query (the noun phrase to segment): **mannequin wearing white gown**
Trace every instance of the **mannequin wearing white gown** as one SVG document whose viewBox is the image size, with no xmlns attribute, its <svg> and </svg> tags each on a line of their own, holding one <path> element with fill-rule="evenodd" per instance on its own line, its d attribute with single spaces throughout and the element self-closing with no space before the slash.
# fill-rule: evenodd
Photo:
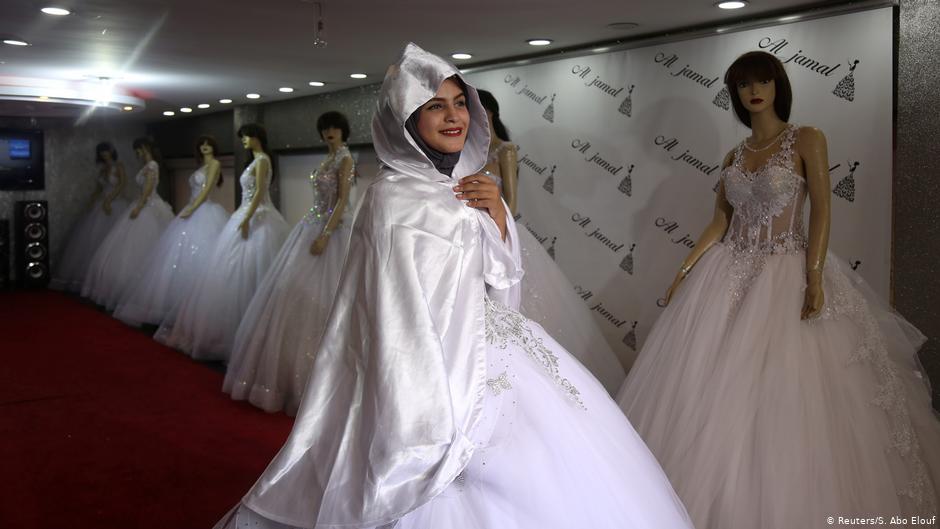
<svg viewBox="0 0 940 529">
<path fill-rule="evenodd" d="M 240 324 L 222 390 L 237 400 L 247 400 L 268 412 L 284 410 L 291 415 L 296 414 L 320 338 L 324 331 L 345 258 L 352 213 L 348 200 L 354 168 L 352 157 L 346 144 L 340 144 L 310 177 L 314 198 L 313 205 L 305 216 L 293 229 L 258 288 Z M 321 254 L 311 255 L 318 240 L 325 236 L 330 219 L 336 214 L 340 215 L 337 227 L 326 235 L 328 244 Z"/>
<path fill-rule="evenodd" d="M 375 182 L 366 190 L 353 228 L 346 263 L 327 329 L 318 352 L 295 424 L 287 443 L 242 502 L 217 527 L 458 529 L 691 528 L 684 509 L 656 462 L 606 392 L 591 374 L 537 325 L 509 307 L 518 306 L 521 271 L 516 228 L 504 209 L 490 213 L 455 197 L 455 183 L 469 202 L 475 193 L 487 193 L 487 208 L 501 206 L 496 188 L 478 173 L 485 163 L 489 136 L 475 88 L 464 84 L 457 68 L 411 44 L 386 76 L 373 122 L 373 140 L 383 167 Z M 448 122 L 448 141 L 464 145 L 454 166 L 444 166 L 456 153 L 426 150 L 406 128 L 414 120 L 422 131 L 424 119 Z"/>
<path fill-rule="evenodd" d="M 875 297 L 859 276 L 832 253 L 812 257 L 814 229 L 828 231 L 828 217 L 812 216 L 809 236 L 803 226 L 803 207 L 810 188 L 817 186 L 810 206 L 828 214 L 829 185 L 824 136 L 816 129 L 795 127 L 773 117 L 781 134 L 759 150 L 743 142 L 731 153 L 721 174 L 716 219 L 729 210 L 729 222 L 712 245 L 705 240 L 710 228 L 696 246 L 706 249 L 654 326 L 617 400 L 663 466 L 699 529 L 747 528 L 780 529 L 828 527 L 827 517 L 868 518 L 921 515 L 929 518 L 936 513 L 940 455 L 940 429 L 914 355 L 924 336 Z M 813 309 L 806 276 L 816 271 L 819 265 L 825 301 L 817 318 L 807 316 Z M 770 99 L 766 81 L 745 80 L 743 90 L 755 90 L 754 106 Z"/>
<path fill-rule="evenodd" d="M 222 206 L 208 198 L 197 206 L 198 198 L 216 184 L 220 168 L 218 161 L 212 158 L 209 163 L 198 168 L 189 178 L 191 197 L 189 202 L 167 228 L 156 244 L 140 281 L 127 291 L 115 311 L 114 316 L 130 325 L 159 324 L 165 320 L 173 320 L 179 305 L 184 297 L 195 287 L 196 280 L 209 265 L 209 259 L 221 232 L 228 219 L 228 214 Z M 211 170 L 213 177 L 208 176 Z"/>
<path fill-rule="evenodd" d="M 96 251 L 82 286 L 82 295 L 109 310 L 114 310 L 125 290 L 134 285 L 140 274 L 152 249 L 173 216 L 171 208 L 157 193 L 156 188 L 159 181 L 159 165 L 150 156 L 152 145 L 147 139 L 135 140 L 135 149 L 139 154 L 146 150 L 145 164 L 136 175 L 135 180 L 142 190 L 140 198 L 127 206 Z"/>
<path fill-rule="evenodd" d="M 184 297 L 174 318 L 163 322 L 153 338 L 181 351 L 198 360 L 228 360 L 239 323 L 257 287 L 283 243 L 288 231 L 286 223 L 271 201 L 269 190 L 272 174 L 270 158 L 262 151 L 258 152 L 238 179 L 242 189 L 242 202 L 223 228 L 205 268 L 190 291 Z M 264 170 L 255 171 L 261 162 Z"/>
</svg>

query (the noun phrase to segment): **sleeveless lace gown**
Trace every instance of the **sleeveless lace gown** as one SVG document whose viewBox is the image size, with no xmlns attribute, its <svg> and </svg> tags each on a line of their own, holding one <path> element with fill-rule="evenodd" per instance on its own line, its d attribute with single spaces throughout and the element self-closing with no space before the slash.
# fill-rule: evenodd
<svg viewBox="0 0 940 529">
<path fill-rule="evenodd" d="M 236 400 L 247 400 L 268 412 L 284 410 L 291 415 L 296 414 L 321 336 L 325 328 L 344 262 L 352 214 L 352 206 L 347 203 L 342 221 L 330 236 L 328 246 L 322 254 L 315 256 L 310 253 L 310 248 L 326 226 L 337 200 L 340 167 L 344 159 L 352 157 L 348 149 L 345 145 L 332 156 L 327 158 L 310 177 L 314 195 L 313 205 L 303 219 L 294 227 L 258 288 L 238 329 L 231 358 L 222 389 Z"/>
<path fill-rule="evenodd" d="M 588 308 L 575 291 L 571 283 L 535 237 L 524 226 L 518 225 L 518 231 L 524 277 L 522 281 L 522 301 L 520 311 L 527 317 L 538 323 L 591 371 L 611 394 L 615 394 L 626 377 L 623 365 L 603 336 Z M 503 149 L 518 149 L 513 143 L 503 142 L 490 152 L 487 166 L 496 170 L 484 172 L 502 188 L 502 179 L 499 173 L 499 155 Z"/>
<path fill-rule="evenodd" d="M 159 324 L 165 320 L 174 318 L 179 304 L 184 296 L 192 289 L 199 274 L 207 267 L 210 254 L 228 218 L 228 214 L 222 206 L 208 199 L 188 218 L 176 217 L 169 225 L 157 242 L 150 256 L 141 280 L 126 292 L 114 313 L 115 317 L 130 325 Z M 204 167 L 200 167 L 188 178 L 191 192 L 190 205 L 194 201 L 208 183 Z"/>
<path fill-rule="evenodd" d="M 154 338 L 158 341 L 183 352 L 198 360 L 228 360 L 237 328 L 257 286 L 266 272 L 285 239 L 288 228 L 283 218 L 271 202 L 269 190 L 272 175 L 270 168 L 258 188 L 254 170 L 259 158 L 255 158 L 243 172 L 239 180 L 242 190 L 242 203 L 226 223 L 196 284 L 184 297 L 174 318 L 163 321 Z M 239 226 L 246 216 L 255 193 L 261 193 L 261 201 L 249 223 L 249 237 L 243 240 Z"/>
<path fill-rule="evenodd" d="M 733 164 L 720 175 L 734 213 L 724 241 L 707 250 L 654 326 L 619 395 L 621 407 L 662 464 L 698 529 L 741 528 L 784 529 L 829 527 L 827 516 L 860 517 L 928 515 L 936 514 L 940 432 L 915 355 L 924 337 L 880 300 L 844 261 L 829 253 L 822 275 L 826 302 L 820 318 L 800 321 L 805 284 L 804 179 L 795 172 L 793 149 L 798 128 L 790 126 L 778 151 L 756 172 L 745 169 L 743 144 L 737 148 Z"/>
<path fill-rule="evenodd" d="M 153 190 L 136 219 L 130 219 L 130 214 L 137 205 L 136 200 L 125 206 L 123 211 L 115 210 L 116 204 L 112 202 L 112 216 L 116 216 L 117 220 L 95 252 L 84 280 L 81 294 L 110 311 L 114 309 L 126 290 L 134 285 L 140 277 L 151 250 L 173 216 L 171 208 L 158 194 L 156 189 L 159 179 L 159 165 L 154 161 L 150 161 L 142 167 L 135 177 L 135 181 L 142 189 L 149 180 L 153 183 Z"/>
</svg>

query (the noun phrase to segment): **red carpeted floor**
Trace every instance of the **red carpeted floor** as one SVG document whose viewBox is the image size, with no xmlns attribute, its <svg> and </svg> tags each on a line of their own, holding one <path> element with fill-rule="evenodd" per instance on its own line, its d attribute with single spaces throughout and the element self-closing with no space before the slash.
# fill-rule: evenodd
<svg viewBox="0 0 940 529">
<path fill-rule="evenodd" d="M 287 437 L 292 420 L 283 414 L 269 415 L 244 403 L 236 403 L 220 391 L 223 375 L 151 340 L 148 335 L 127 327 L 74 297 L 48 291 L 0 293 L 0 478 L 0 528 L 5 529 L 148 529 L 209 529 L 245 493 Z"/>
</svg>

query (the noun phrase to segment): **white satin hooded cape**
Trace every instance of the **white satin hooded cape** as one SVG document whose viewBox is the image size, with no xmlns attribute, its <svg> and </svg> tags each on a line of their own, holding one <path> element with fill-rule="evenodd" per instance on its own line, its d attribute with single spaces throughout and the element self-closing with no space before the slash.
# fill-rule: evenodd
<svg viewBox="0 0 940 529">
<path fill-rule="evenodd" d="M 455 479 L 471 458 L 474 449 L 469 437 L 479 420 L 486 383 L 486 353 L 484 299 L 487 294 L 509 307 L 518 307 L 521 270 L 515 227 L 509 214 L 506 242 L 501 239 L 497 226 L 485 212 L 468 207 L 456 198 L 452 188 L 461 177 L 479 172 L 485 163 L 489 138 L 485 112 L 473 87 L 466 86 L 471 119 L 466 144 L 451 178 L 438 172 L 403 128 L 408 116 L 433 97 L 445 79 L 460 75 L 456 67 L 410 43 L 399 61 L 386 72 L 372 126 L 374 146 L 383 166 L 376 180 L 364 194 L 353 228 L 346 263 L 329 321 L 290 438 L 242 502 L 245 506 L 268 518 L 291 526 L 361 528 L 388 524 L 433 498 Z"/>
</svg>

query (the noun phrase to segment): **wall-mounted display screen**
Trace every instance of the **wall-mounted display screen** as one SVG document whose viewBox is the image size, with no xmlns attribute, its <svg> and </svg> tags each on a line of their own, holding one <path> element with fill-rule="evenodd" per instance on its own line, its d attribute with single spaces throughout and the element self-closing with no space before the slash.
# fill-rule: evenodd
<svg viewBox="0 0 940 529">
<path fill-rule="evenodd" d="M 0 190 L 35 190 L 44 188 L 43 132 L 38 130 L 28 130 L 0 129 Z"/>
</svg>

